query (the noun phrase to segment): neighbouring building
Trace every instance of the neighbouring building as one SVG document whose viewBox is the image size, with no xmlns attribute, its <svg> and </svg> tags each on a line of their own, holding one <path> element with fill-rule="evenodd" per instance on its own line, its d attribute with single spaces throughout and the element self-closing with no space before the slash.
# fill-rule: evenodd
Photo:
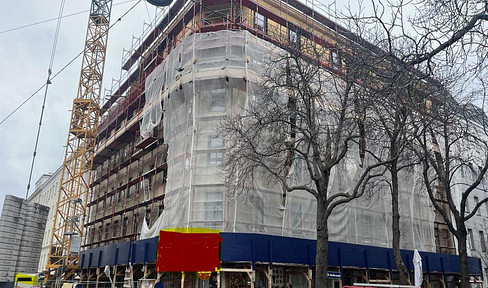
<svg viewBox="0 0 488 288">
<path fill-rule="evenodd" d="M 488 287 L 488 237 L 488 202 L 486 202 L 477 211 L 476 215 L 467 222 L 466 226 L 468 230 L 468 255 L 480 258 L 482 262 L 484 274 L 484 287 Z M 480 200 L 488 197 L 488 194 L 486 188 L 486 180 L 483 184 L 483 190 L 475 190 L 472 196 L 468 197 L 466 213 L 471 212 L 471 209 L 477 205 Z"/>
<path fill-rule="evenodd" d="M 34 193 L 29 198 L 29 202 L 40 204 L 49 208 L 46 225 L 42 235 L 42 246 L 39 259 L 38 272 L 41 272 L 45 270 L 49 253 L 52 231 L 54 223 L 57 202 L 58 200 L 61 173 L 61 169 L 59 167 L 54 173 L 42 175 L 36 183 Z"/>
<path fill-rule="evenodd" d="M 11 195 L 7 195 L 4 200 L 4 204 L 0 220 L 0 281 L 14 281 L 14 277 L 16 273 L 37 273 L 40 254 L 42 243 L 42 237 L 48 216 L 49 208 L 45 206 Z"/>
<path fill-rule="evenodd" d="M 100 268 L 108 265 L 116 282 L 158 278 L 168 287 L 184 286 L 189 287 L 311 287 L 315 257 L 315 202 L 312 196 L 304 192 L 292 193 L 283 206 L 281 192 L 259 180 L 246 194 L 237 194 L 226 189 L 220 165 L 225 156 L 225 141 L 215 130 L 221 118 L 243 106 L 252 98 L 268 55 L 284 39 L 295 42 L 314 41 L 328 52 L 330 62 L 324 63 L 332 74 L 340 74 L 342 69 L 341 46 L 347 36 L 344 29 L 297 0 L 259 0 L 213 0 L 193 1 L 175 0 L 157 19 L 157 25 L 151 27 L 133 46 L 124 59 L 123 75 L 102 107 L 103 117 L 99 127 L 87 221 L 80 260 L 83 281 L 92 286 L 108 280 Z M 330 230 L 331 286 L 350 285 L 356 282 L 391 283 L 397 279 L 391 249 L 389 198 L 385 196 L 377 199 L 358 199 L 338 209 L 331 219 Z M 420 171 L 413 169 L 403 175 L 401 196 L 402 222 L 402 251 L 408 269 L 413 270 L 411 263 L 414 248 L 418 248 L 428 265 L 424 266 L 425 280 L 433 287 L 454 285 L 458 271 L 454 242 L 445 225 L 414 181 Z M 195 273 L 186 273 L 183 282 L 181 273 L 156 274 L 157 234 L 147 230 L 143 222 L 158 229 L 173 228 L 211 228 L 222 231 L 221 256 L 222 266 L 207 280 L 199 279 Z M 340 189 L 350 184 L 347 179 L 354 177 L 356 162 L 334 175 L 333 187 Z M 479 279 L 482 272 L 480 258 L 470 258 L 471 273 Z"/>
</svg>

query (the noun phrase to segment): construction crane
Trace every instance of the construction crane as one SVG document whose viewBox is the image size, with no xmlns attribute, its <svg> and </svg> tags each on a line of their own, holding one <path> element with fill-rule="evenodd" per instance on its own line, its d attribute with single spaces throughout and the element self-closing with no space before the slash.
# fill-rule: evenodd
<svg viewBox="0 0 488 288">
<path fill-rule="evenodd" d="M 67 142 L 61 176 L 61 183 L 59 191 L 54 224 L 51 236 L 50 249 L 46 269 L 45 285 L 52 278 L 59 280 L 68 280 L 72 278 L 78 269 L 80 244 L 83 237 L 87 206 L 89 196 L 98 125 L 100 116 L 101 92 L 110 20 L 112 5 L 112 0 L 92 0 L 88 24 L 77 96 L 73 102 Z M 173 0 L 147 0 L 152 4 L 158 6 L 169 6 Z M 54 275 L 50 274 L 54 269 Z"/>
<path fill-rule="evenodd" d="M 101 91 L 111 10 L 112 6 L 112 0 L 92 0 L 88 23 L 80 77 L 77 95 L 73 102 L 67 142 L 61 176 L 61 182 L 56 209 L 55 220 L 51 236 L 50 249 L 46 269 L 45 284 L 50 277 L 50 271 L 55 270 L 54 277 L 58 279 L 71 279 L 78 268 L 79 252 L 81 240 L 83 236 L 86 213 L 95 148 L 100 109 Z"/>
</svg>

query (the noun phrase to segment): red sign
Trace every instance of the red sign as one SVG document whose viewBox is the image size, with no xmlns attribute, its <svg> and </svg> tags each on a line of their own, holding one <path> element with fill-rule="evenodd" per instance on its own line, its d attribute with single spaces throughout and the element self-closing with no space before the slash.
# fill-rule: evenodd
<svg viewBox="0 0 488 288">
<path fill-rule="evenodd" d="M 185 233 L 164 231 L 160 231 L 158 246 L 158 252 L 156 264 L 156 272 L 178 272 L 182 271 L 186 272 L 213 271 L 220 265 L 220 260 L 219 255 L 221 238 L 219 233 Z"/>
</svg>

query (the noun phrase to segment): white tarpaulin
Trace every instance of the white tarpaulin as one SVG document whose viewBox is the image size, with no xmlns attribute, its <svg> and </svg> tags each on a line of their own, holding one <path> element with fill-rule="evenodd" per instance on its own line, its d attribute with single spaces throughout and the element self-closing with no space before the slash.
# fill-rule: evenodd
<svg viewBox="0 0 488 288">
<path fill-rule="evenodd" d="M 414 283 L 416 287 L 420 287 L 423 281 L 423 280 L 422 259 L 417 249 L 415 249 L 414 252 L 413 260 L 414 270 Z"/>
<path fill-rule="evenodd" d="M 154 92 L 145 91 L 147 96 L 143 125 L 149 133 L 153 124 L 161 119 L 159 99 L 163 100 L 163 111 L 164 140 L 168 147 L 168 166 L 163 215 L 155 221 L 150 232 L 141 233 L 141 239 L 156 235 L 159 229 L 174 228 L 210 228 L 231 232 L 252 232 L 312 239 L 316 237 L 316 199 L 305 191 L 296 191 L 288 194 L 284 204 L 280 187 L 269 183 L 257 175 L 246 193 L 238 193 L 225 188 L 225 176 L 219 166 L 224 161 L 226 145 L 225 140 L 216 131 L 223 117 L 241 109 L 258 96 L 255 92 L 263 71 L 266 67 L 266 61 L 277 48 L 245 31 L 224 31 L 194 34 L 184 38 L 182 43 L 175 47 L 148 79 L 147 88 Z M 387 189 L 379 189 L 370 197 L 365 197 L 340 206 L 335 209 L 329 220 L 330 240 L 374 246 L 391 247 L 392 232 L 391 223 L 391 197 Z M 435 252 L 434 231 L 434 213 L 427 195 L 420 185 L 421 171 L 413 169 L 401 174 L 400 198 L 402 238 L 401 244 L 403 249 L 412 249 L 416 247 L 424 251 Z M 337 166 L 331 177 L 331 191 L 339 194 L 352 186 L 361 168 L 356 158 L 352 157 L 348 162 Z M 289 180 L 299 183 L 304 180 L 300 178 L 306 168 L 300 163 L 295 163 Z"/>
</svg>

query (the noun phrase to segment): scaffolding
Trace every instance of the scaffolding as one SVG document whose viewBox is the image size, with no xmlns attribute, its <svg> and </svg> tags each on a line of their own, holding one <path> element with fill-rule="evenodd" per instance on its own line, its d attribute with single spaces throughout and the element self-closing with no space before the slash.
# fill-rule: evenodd
<svg viewBox="0 0 488 288">
<path fill-rule="evenodd" d="M 305 238 L 315 238 L 315 203 L 312 196 L 303 191 L 290 194 L 283 206 L 280 190 L 261 181 L 257 181 L 247 194 L 235 194 L 225 190 L 223 178 L 219 169 L 225 150 L 225 142 L 214 129 L 223 116 L 244 106 L 255 96 L 255 88 L 265 67 L 265 58 L 281 46 L 283 39 L 288 40 L 290 26 L 304 39 L 310 39 L 334 53 L 346 42 L 343 29 L 296 1 L 261 0 L 257 2 L 246 0 L 214 0 L 190 1 L 176 0 L 172 6 L 159 14 L 158 19 L 144 35 L 136 39 L 131 50 L 124 52 L 123 75 L 120 81 L 114 81 L 109 98 L 102 107 L 103 118 L 98 132 L 91 189 L 93 195 L 88 204 L 88 233 L 82 245 L 86 249 L 131 240 L 137 240 L 145 224 L 162 228 L 187 227 L 207 227 L 232 232 L 249 232 Z M 389 247 L 388 196 L 380 199 L 358 199 L 341 207 L 331 219 L 331 240 Z M 403 248 L 416 248 L 426 251 L 435 251 L 433 213 L 420 213 L 421 209 L 428 210 L 428 200 L 416 194 L 420 187 L 415 187 L 417 171 L 405 174 L 403 187 L 410 187 L 401 191 L 404 200 L 402 209 L 409 211 L 401 226 L 410 229 Z M 355 177 L 357 163 L 349 163 L 333 175 L 332 185 L 339 190 Z M 333 74 L 340 75 L 342 70 L 331 60 L 322 64 Z M 144 265 L 136 278 L 155 274 L 150 265 Z M 268 281 L 273 273 L 263 267 L 260 280 Z M 89 270 L 88 277 L 104 280 L 102 273 Z M 251 267 L 242 265 L 228 269 L 245 269 L 234 273 L 244 275 Z M 308 276 L 310 271 L 301 266 L 300 273 Z M 293 175 L 300 182 L 299 166 Z M 143 238 L 153 235 L 143 233 Z"/>
</svg>

